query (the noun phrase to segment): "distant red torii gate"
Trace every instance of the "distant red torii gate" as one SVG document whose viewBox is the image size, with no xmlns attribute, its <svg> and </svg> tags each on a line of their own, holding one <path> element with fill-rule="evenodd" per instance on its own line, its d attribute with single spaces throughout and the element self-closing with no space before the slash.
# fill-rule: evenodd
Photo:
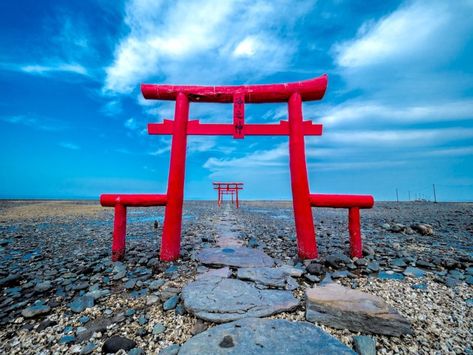
<svg viewBox="0 0 473 355">
<path fill-rule="evenodd" d="M 223 196 L 221 195 L 226 194 L 231 194 L 232 200 L 232 204 L 234 195 L 235 195 L 236 208 L 239 208 L 239 204 L 238 191 L 243 189 L 243 183 L 239 182 L 213 182 L 214 189 L 217 190 L 218 197 L 217 200 L 218 206 L 220 207 Z"/>
<path fill-rule="evenodd" d="M 127 206 L 166 206 L 160 254 L 162 260 L 169 261 L 177 259 L 180 253 L 180 246 L 187 138 L 188 135 L 230 135 L 237 139 L 241 139 L 248 135 L 289 135 L 289 154 L 292 194 L 299 257 L 303 259 L 312 259 L 318 256 L 312 212 L 311 207 L 330 207 L 347 208 L 349 212 L 349 223 L 351 256 L 362 257 L 359 208 L 372 208 L 374 201 L 371 195 L 330 195 L 310 194 L 307 174 L 304 135 L 322 135 L 322 125 L 303 120 L 302 111 L 302 102 L 323 99 L 327 85 L 327 74 L 310 80 L 283 84 L 226 86 L 198 86 L 141 84 L 141 90 L 145 99 L 166 100 L 176 101 L 174 120 L 165 119 L 162 123 L 148 123 L 148 133 L 158 135 L 172 135 L 170 166 L 167 194 L 159 195 L 155 194 L 145 195 L 106 194 L 101 196 L 101 205 L 115 207 L 115 217 L 112 250 L 112 260 L 120 260 L 125 254 L 126 212 Z M 277 102 L 288 102 L 288 121 L 283 120 L 276 124 L 244 124 L 244 103 L 274 103 Z M 189 120 L 189 102 L 233 103 L 233 124 L 204 124 L 197 120 Z"/>
</svg>

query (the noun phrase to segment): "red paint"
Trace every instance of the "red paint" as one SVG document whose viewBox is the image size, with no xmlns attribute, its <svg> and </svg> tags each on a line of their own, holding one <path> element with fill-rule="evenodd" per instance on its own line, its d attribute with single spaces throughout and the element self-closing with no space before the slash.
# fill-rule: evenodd
<svg viewBox="0 0 473 355">
<path fill-rule="evenodd" d="M 227 135 L 239 140 L 248 135 L 280 135 L 289 136 L 289 155 L 293 203 L 299 256 L 303 259 L 308 258 L 316 258 L 318 254 L 312 212 L 312 207 L 332 207 L 349 209 L 349 223 L 351 250 L 351 255 L 361 257 L 362 249 L 359 208 L 372 208 L 374 202 L 372 196 L 332 195 L 310 194 L 307 172 L 304 137 L 308 135 L 322 135 L 322 125 L 303 120 L 302 101 L 320 100 L 324 96 L 327 85 L 327 76 L 323 75 L 316 78 L 299 82 L 281 84 L 226 86 L 198 86 L 141 84 L 142 95 L 147 99 L 166 100 L 176 100 L 176 105 L 174 121 L 166 119 L 161 123 L 148 124 L 148 134 L 172 135 L 171 158 L 167 195 L 102 195 L 101 200 L 102 206 L 115 206 L 115 217 L 113 247 L 113 260 L 121 259 L 125 253 L 126 206 L 166 206 L 160 258 L 167 261 L 179 258 L 187 139 L 187 135 Z M 245 103 L 271 103 L 273 102 L 288 102 L 288 121 L 281 121 L 275 124 L 246 124 L 244 119 L 245 113 Z M 197 120 L 189 120 L 189 102 L 233 103 L 233 123 L 222 124 L 218 123 L 204 124 Z M 242 183 L 214 183 L 214 188 L 218 191 L 217 202 L 220 207 L 224 195 L 229 193 L 239 207 L 238 191 L 242 189 Z"/>
<path fill-rule="evenodd" d="M 235 128 L 234 124 L 203 124 L 198 120 L 192 120 L 188 122 L 187 135 L 226 135 L 230 136 L 235 134 Z M 289 121 L 280 121 L 280 124 L 244 124 L 242 131 L 242 135 L 260 135 L 264 136 L 268 135 L 272 136 L 279 135 L 289 136 Z M 148 124 L 148 133 L 154 135 L 173 135 L 174 121 L 166 119 L 161 123 L 152 123 Z M 315 124 L 310 121 L 304 121 L 302 124 L 302 128 L 304 135 L 308 135 L 315 136 L 322 135 L 322 124 Z"/>
<path fill-rule="evenodd" d="M 243 94 L 245 103 L 260 103 L 287 102 L 292 94 L 297 92 L 301 95 L 302 101 L 309 101 L 322 99 L 325 93 L 327 85 L 327 76 L 326 74 L 319 77 L 304 81 L 290 83 L 259 85 L 221 86 L 203 86 L 181 85 L 167 85 L 141 84 L 141 90 L 145 99 L 166 100 L 175 100 L 180 92 L 186 94 L 191 102 L 233 103 L 235 94 Z"/>
<path fill-rule="evenodd" d="M 232 205 L 235 201 L 236 206 L 236 208 L 239 208 L 239 204 L 238 191 L 243 189 L 243 183 L 239 182 L 214 182 L 213 185 L 215 190 L 217 190 L 218 196 L 218 197 L 217 201 L 219 208 L 223 199 L 223 195 L 228 194 L 232 195 L 231 196 Z M 235 200 L 234 199 L 235 196 Z"/>
<path fill-rule="evenodd" d="M 360 217 L 359 208 L 355 207 L 351 207 L 349 210 L 349 224 L 350 246 L 350 253 L 351 257 L 363 258 L 362 247 L 362 243 L 360 225 Z"/>
<path fill-rule="evenodd" d="M 360 225 L 360 217 L 359 208 L 372 208 L 374 204 L 374 200 L 372 196 L 368 195 L 347 195 L 311 194 L 310 197 L 311 206 L 316 207 L 347 208 L 349 216 L 348 220 L 350 240 L 350 256 L 359 258 L 363 257 L 362 250 L 362 243 Z"/>
<path fill-rule="evenodd" d="M 309 187 L 307 173 L 303 127 L 302 109 L 301 98 L 300 94 L 295 93 L 290 96 L 288 105 L 290 130 L 289 135 L 289 156 L 294 215 L 298 247 L 298 254 L 301 259 L 313 259 L 318 257 L 316 239 L 311 206 L 309 196 Z"/>
<path fill-rule="evenodd" d="M 122 260 L 125 254 L 125 249 L 126 227 L 126 206 L 120 204 L 116 204 L 115 207 L 113 239 L 112 240 L 112 261 Z"/>
<path fill-rule="evenodd" d="M 170 164 L 167 195 L 168 199 L 168 204 L 165 213 L 161 248 L 160 253 L 161 260 L 170 261 L 177 259 L 180 253 L 181 226 L 182 220 L 182 211 L 184 191 L 185 169 L 187 138 L 187 127 L 189 112 L 189 101 L 187 97 L 184 93 L 178 93 L 176 101 L 174 127 L 174 131 L 172 140 Z"/>
</svg>

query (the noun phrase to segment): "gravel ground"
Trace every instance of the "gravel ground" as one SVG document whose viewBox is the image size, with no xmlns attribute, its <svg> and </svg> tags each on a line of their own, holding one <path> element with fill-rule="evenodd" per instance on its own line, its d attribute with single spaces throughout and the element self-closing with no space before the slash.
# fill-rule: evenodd
<svg viewBox="0 0 473 355">
<path fill-rule="evenodd" d="M 163 303 L 175 295 L 179 296 L 181 288 L 204 269 L 193 259 L 197 251 L 215 244 L 216 225 L 222 213 L 213 202 L 189 202 L 185 204 L 182 246 L 182 256 L 176 263 L 162 263 L 157 258 L 159 248 L 163 208 L 129 209 L 126 259 L 115 266 L 110 260 L 110 251 L 113 210 L 102 208 L 94 202 L 2 201 L 0 207 L 0 352 L 9 354 L 38 353 L 100 353 L 104 341 L 117 334 L 133 340 L 147 353 L 153 354 L 171 344 L 179 344 L 214 324 L 198 320 L 184 311 L 180 300 L 169 310 L 163 310 Z M 473 334 L 473 204 L 412 202 L 408 203 L 377 203 L 373 210 L 362 210 L 362 226 L 365 244 L 365 258 L 360 261 L 340 261 L 339 254 L 348 255 L 347 214 L 345 210 L 323 209 L 314 210 L 320 256 L 318 260 L 301 262 L 297 258 L 291 202 L 244 202 L 234 213 L 240 223 L 234 229 L 249 247 L 260 248 L 280 263 L 307 268 L 307 272 L 298 281 L 300 286 L 293 294 L 302 301 L 298 310 L 272 317 L 299 320 L 305 320 L 304 290 L 315 285 L 328 274 L 344 285 L 380 296 L 412 322 L 414 334 L 400 337 L 376 336 L 378 353 L 453 354 L 472 353 Z M 70 304 L 79 297 L 94 294 L 94 306 L 75 313 Z M 320 326 L 351 347 L 354 332 Z M 29 318 L 25 310 L 34 303 L 45 312 Z M 420 234 L 415 224 L 427 225 L 425 235 Z M 404 279 L 385 279 L 392 272 Z M 409 276 L 408 267 L 414 268 L 416 277 Z"/>
</svg>

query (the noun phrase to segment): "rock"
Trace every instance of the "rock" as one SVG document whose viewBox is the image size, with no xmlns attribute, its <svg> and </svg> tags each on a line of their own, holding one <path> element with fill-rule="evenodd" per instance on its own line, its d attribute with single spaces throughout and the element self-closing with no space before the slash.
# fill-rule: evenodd
<svg viewBox="0 0 473 355">
<path fill-rule="evenodd" d="M 191 313 L 202 319 L 218 323 L 226 322 L 246 317 L 260 317 L 267 316 L 281 312 L 291 310 L 297 307 L 299 302 L 293 297 L 292 293 L 288 291 L 272 290 L 260 290 L 253 286 L 240 280 L 230 279 L 224 279 L 223 278 L 206 278 L 194 281 L 185 286 L 182 292 L 182 296 L 186 310 Z"/>
<path fill-rule="evenodd" d="M 368 260 L 364 258 L 359 259 L 355 260 L 355 262 L 354 262 L 356 266 L 367 266 L 368 264 Z"/>
<path fill-rule="evenodd" d="M 148 295 L 146 301 L 146 305 L 149 306 L 159 302 L 160 300 L 160 298 L 158 296 L 154 295 Z"/>
<path fill-rule="evenodd" d="M 201 274 L 196 277 L 197 279 L 207 277 L 212 277 L 216 276 L 218 277 L 227 278 L 231 276 L 232 274 L 232 272 L 228 266 L 226 267 L 215 269 L 211 269 Z"/>
<path fill-rule="evenodd" d="M 273 268 L 263 267 L 261 268 L 239 268 L 237 274 L 237 278 L 244 280 L 250 280 L 263 285 L 275 287 L 284 288 L 291 290 L 297 288 L 295 281 L 291 276 L 289 276 L 285 270 L 280 268 Z"/>
<path fill-rule="evenodd" d="M 390 232 L 399 233 L 405 231 L 406 227 L 405 225 L 397 223 L 395 223 L 391 225 L 389 229 Z"/>
<path fill-rule="evenodd" d="M 306 354 L 355 354 L 352 350 L 321 329 L 306 322 L 292 322 L 281 319 L 269 319 L 245 318 L 234 322 L 213 327 L 208 330 L 193 337 L 183 344 L 179 352 L 180 355 L 195 354 L 295 354 L 301 355 Z"/>
<path fill-rule="evenodd" d="M 112 336 L 111 338 L 107 339 L 103 345 L 102 350 L 103 353 L 115 353 L 122 349 L 126 351 L 130 350 L 136 347 L 136 342 L 132 340 L 125 337 L 117 336 Z"/>
<path fill-rule="evenodd" d="M 331 277 L 334 279 L 344 278 L 349 276 L 353 274 L 351 274 L 346 270 L 339 270 L 341 271 L 336 271 L 331 274 Z"/>
<path fill-rule="evenodd" d="M 377 277 L 380 279 L 384 279 L 399 280 L 403 280 L 405 275 L 391 271 L 380 271 L 379 273 L 378 271 Z"/>
<path fill-rule="evenodd" d="M 149 288 L 152 290 L 158 290 L 163 284 L 164 286 L 165 281 L 161 279 L 156 279 L 158 280 L 154 280 L 149 284 Z"/>
<path fill-rule="evenodd" d="M 410 287 L 413 289 L 422 290 L 426 290 L 428 287 L 426 283 L 418 283 L 420 284 L 415 284 Z"/>
<path fill-rule="evenodd" d="M 390 261 L 390 265 L 402 268 L 406 267 L 407 265 L 404 260 L 405 259 L 399 258 L 398 258 Z"/>
<path fill-rule="evenodd" d="M 83 282 L 79 282 L 72 285 L 72 289 L 75 290 L 83 290 L 88 288 L 89 287 L 89 283 L 86 281 L 81 281 Z"/>
<path fill-rule="evenodd" d="M 199 252 L 197 256 L 197 259 L 204 264 L 209 265 L 224 265 L 238 267 L 270 267 L 274 265 L 274 262 L 272 258 L 260 250 L 241 247 L 229 247 L 227 248 L 206 248 Z"/>
<path fill-rule="evenodd" d="M 158 323 L 153 326 L 152 333 L 154 335 L 158 335 L 162 333 L 166 330 L 166 328 L 163 324 L 159 323 Z"/>
<path fill-rule="evenodd" d="M 323 265 L 316 263 L 311 263 L 306 267 L 306 271 L 310 274 L 319 276 L 324 274 L 325 271 Z"/>
<path fill-rule="evenodd" d="M 94 306 L 95 302 L 94 298 L 90 296 L 79 296 L 81 297 L 77 297 L 68 305 L 71 310 L 76 313 L 79 313 L 83 311 L 88 308 L 90 308 Z"/>
<path fill-rule="evenodd" d="M 305 274 L 304 277 L 308 280 L 314 283 L 316 282 L 320 282 L 320 278 L 314 275 L 309 274 Z"/>
<path fill-rule="evenodd" d="M 415 223 L 417 224 L 411 224 L 411 226 L 410 226 L 413 230 L 422 235 L 426 235 L 430 236 L 433 235 L 433 228 L 431 225 L 427 224 Z"/>
<path fill-rule="evenodd" d="M 23 309 L 21 313 L 23 317 L 27 318 L 31 318 L 40 315 L 49 313 L 51 309 L 49 306 L 42 304 L 37 304 Z"/>
<path fill-rule="evenodd" d="M 34 290 L 38 292 L 45 292 L 51 289 L 52 286 L 50 281 L 43 281 L 45 282 L 41 282 L 35 285 Z"/>
<path fill-rule="evenodd" d="M 279 266 L 279 269 L 284 271 L 285 272 L 289 275 L 293 277 L 301 277 L 303 273 L 303 272 L 302 268 L 292 266 L 284 264 L 284 265 Z"/>
<path fill-rule="evenodd" d="M 82 355 L 87 355 L 92 353 L 97 347 L 98 346 L 94 343 L 87 343 L 82 349 L 80 353 Z"/>
<path fill-rule="evenodd" d="M 467 275 L 465 279 L 465 282 L 469 285 L 473 285 L 473 276 L 471 275 Z"/>
<path fill-rule="evenodd" d="M 180 347 L 178 344 L 172 344 L 165 348 L 161 350 L 160 349 L 159 355 L 176 355 L 179 353 Z"/>
<path fill-rule="evenodd" d="M 367 270 L 373 272 L 378 272 L 380 268 L 380 266 L 378 262 L 376 261 L 372 261 L 374 262 L 370 262 L 367 266 Z"/>
<path fill-rule="evenodd" d="M 86 316 L 81 316 L 79 319 L 79 320 L 81 324 L 85 324 L 90 321 L 90 317 Z"/>
<path fill-rule="evenodd" d="M 320 287 L 312 288 L 306 290 L 306 319 L 313 322 L 316 322 L 340 329 L 348 329 L 357 332 L 362 332 L 398 336 L 402 334 L 408 334 L 412 333 L 410 322 L 399 314 L 395 309 L 390 306 L 379 297 L 356 290 L 350 289 L 334 283 Z"/>
<path fill-rule="evenodd" d="M 146 353 L 140 348 L 134 348 L 130 350 L 127 354 L 128 355 L 145 355 Z"/>
<path fill-rule="evenodd" d="M 351 259 L 345 255 L 340 253 L 336 253 L 338 254 L 333 254 L 328 256 L 326 259 L 326 264 L 336 269 L 342 266 L 344 266 L 351 263 Z"/>
<path fill-rule="evenodd" d="M 0 279 L 0 287 L 4 287 L 13 286 L 19 284 L 22 279 L 22 276 L 19 274 L 12 274 L 4 278 Z"/>
<path fill-rule="evenodd" d="M 175 308 L 179 300 L 179 296 L 177 295 L 175 295 L 171 297 L 163 303 L 163 310 L 166 311 L 171 310 Z"/>
<path fill-rule="evenodd" d="M 147 316 L 143 315 L 142 315 L 138 318 L 138 322 L 140 325 L 144 325 L 147 324 L 149 320 Z"/>
<path fill-rule="evenodd" d="M 409 276 L 417 278 L 421 278 L 425 276 L 425 272 L 422 270 L 418 268 L 409 266 L 409 267 L 406 268 L 403 273 L 405 276 Z"/>
<path fill-rule="evenodd" d="M 40 323 L 36 329 L 37 332 L 40 332 L 47 328 L 51 327 L 52 326 L 57 325 L 57 322 L 52 320 L 46 319 Z"/>
<path fill-rule="evenodd" d="M 355 351 L 360 355 L 376 355 L 376 342 L 375 338 L 368 336 L 354 336 L 353 338 Z"/>
<path fill-rule="evenodd" d="M 74 342 L 75 342 L 75 337 L 71 335 L 64 335 L 66 336 L 62 336 L 59 340 L 59 343 L 62 344 L 70 344 Z"/>
<path fill-rule="evenodd" d="M 451 288 L 456 286 L 460 284 L 462 282 L 456 278 L 455 278 L 448 276 L 447 276 L 444 281 L 444 282 L 446 286 Z"/>
<path fill-rule="evenodd" d="M 194 335 L 198 334 L 204 331 L 208 328 L 207 326 L 202 320 L 198 319 L 195 325 L 191 328 L 191 334 Z"/>
<path fill-rule="evenodd" d="M 137 280 L 135 279 L 131 279 L 127 281 L 124 286 L 126 290 L 127 289 L 131 289 L 135 288 L 135 287 Z"/>
</svg>

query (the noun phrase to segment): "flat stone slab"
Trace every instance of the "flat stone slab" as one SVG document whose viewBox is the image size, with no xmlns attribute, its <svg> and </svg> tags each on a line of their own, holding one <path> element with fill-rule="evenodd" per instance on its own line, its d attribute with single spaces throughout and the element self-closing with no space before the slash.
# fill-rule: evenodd
<svg viewBox="0 0 473 355">
<path fill-rule="evenodd" d="M 274 268 L 262 267 L 260 268 L 242 268 L 238 269 L 237 278 L 244 280 L 250 280 L 263 285 L 275 287 L 284 288 L 288 290 L 295 290 L 298 286 L 297 282 L 290 276 L 290 270 L 283 268 Z"/>
<path fill-rule="evenodd" d="M 215 277 L 210 277 L 199 279 L 190 283 L 183 288 L 181 296 L 187 311 L 194 314 L 199 318 L 218 323 L 222 323 L 249 317 L 261 317 L 292 310 L 298 306 L 299 302 L 290 291 L 274 290 L 260 290 L 250 284 L 240 280 Z"/>
<path fill-rule="evenodd" d="M 225 267 L 217 269 L 211 269 L 203 273 L 196 276 L 196 279 L 204 278 L 209 277 L 215 277 L 228 278 L 233 274 L 228 266 Z"/>
<path fill-rule="evenodd" d="M 307 322 L 292 322 L 280 319 L 269 319 L 247 318 L 214 327 L 193 337 L 183 344 L 179 352 L 180 355 L 201 354 L 256 354 L 260 355 L 289 354 L 356 354 L 355 352 L 321 329 Z"/>
<path fill-rule="evenodd" d="M 331 283 L 322 287 L 317 287 L 306 290 L 306 319 L 313 322 L 316 322 L 340 329 L 348 329 L 353 331 L 398 336 L 402 334 L 408 334 L 412 333 L 410 322 L 398 313 L 394 308 L 390 306 L 382 299 L 374 295 L 344 287 L 335 283 Z"/>
<path fill-rule="evenodd" d="M 259 250 L 243 247 L 228 247 L 224 248 L 208 248 L 204 249 L 198 253 L 197 258 L 201 263 L 208 265 L 212 265 L 242 267 L 270 267 L 274 265 L 274 262 L 272 258 L 263 252 Z"/>
</svg>

